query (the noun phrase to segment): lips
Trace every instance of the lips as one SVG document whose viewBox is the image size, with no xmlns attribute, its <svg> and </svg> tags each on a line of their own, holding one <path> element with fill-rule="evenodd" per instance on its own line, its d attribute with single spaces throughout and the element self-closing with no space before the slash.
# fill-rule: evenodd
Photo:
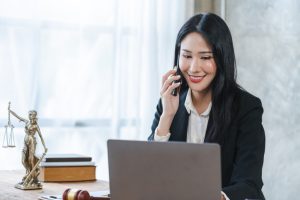
<svg viewBox="0 0 300 200">
<path fill-rule="evenodd" d="M 206 75 L 201 76 L 197 76 L 189 75 L 189 80 L 194 83 L 198 83 L 201 82 Z"/>
</svg>

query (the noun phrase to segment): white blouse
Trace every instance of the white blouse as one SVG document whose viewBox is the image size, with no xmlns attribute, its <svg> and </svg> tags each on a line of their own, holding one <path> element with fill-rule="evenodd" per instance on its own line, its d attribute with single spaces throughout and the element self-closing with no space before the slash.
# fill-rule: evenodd
<svg viewBox="0 0 300 200">
<path fill-rule="evenodd" d="M 189 119 L 187 131 L 187 142 L 190 143 L 204 143 L 205 136 L 207 128 L 210 113 L 212 105 L 210 101 L 209 105 L 203 113 L 199 114 L 198 113 L 192 102 L 191 91 L 189 88 L 186 99 L 184 104 L 186 109 L 189 114 Z M 168 141 L 170 137 L 171 133 L 169 133 L 165 136 L 161 136 L 157 135 L 157 131 L 155 129 L 154 141 L 162 141 L 160 142 Z M 225 197 L 226 200 L 230 200 L 226 194 L 222 191 L 221 192 Z"/>
<path fill-rule="evenodd" d="M 204 140 L 207 127 L 209 118 L 209 114 L 211 109 L 212 104 L 210 103 L 207 108 L 203 113 L 199 114 L 198 113 L 192 102 L 191 91 L 189 88 L 186 99 L 184 104 L 186 109 L 189 114 L 189 119 L 187 131 L 187 142 L 190 143 L 204 143 Z M 157 135 L 157 131 L 155 131 L 154 140 L 155 141 L 168 141 L 170 137 L 171 133 L 169 133 L 165 136 L 159 136 Z"/>
</svg>

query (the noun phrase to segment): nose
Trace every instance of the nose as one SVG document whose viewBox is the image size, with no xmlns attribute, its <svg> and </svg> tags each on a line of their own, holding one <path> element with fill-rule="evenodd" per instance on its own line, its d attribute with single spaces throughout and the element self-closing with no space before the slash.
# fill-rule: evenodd
<svg viewBox="0 0 300 200">
<path fill-rule="evenodd" d="M 198 58 L 193 58 L 192 62 L 191 62 L 189 71 L 192 72 L 197 72 L 201 71 L 201 60 Z"/>
</svg>

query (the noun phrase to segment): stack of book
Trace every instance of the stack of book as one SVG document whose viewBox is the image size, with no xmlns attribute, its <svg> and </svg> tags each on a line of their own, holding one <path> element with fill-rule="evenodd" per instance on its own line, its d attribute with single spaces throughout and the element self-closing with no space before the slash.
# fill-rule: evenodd
<svg viewBox="0 0 300 200">
<path fill-rule="evenodd" d="M 96 167 L 94 162 L 93 162 L 91 157 L 77 154 L 48 154 L 43 159 L 40 164 L 40 169 L 39 180 L 45 182 L 55 182 L 76 181 L 85 181 L 96 180 Z"/>
</svg>

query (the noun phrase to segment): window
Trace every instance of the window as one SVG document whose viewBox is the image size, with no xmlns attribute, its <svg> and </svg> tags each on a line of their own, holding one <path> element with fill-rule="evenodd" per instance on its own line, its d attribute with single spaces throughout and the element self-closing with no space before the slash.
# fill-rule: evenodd
<svg viewBox="0 0 300 200">
<path fill-rule="evenodd" d="M 3 125 L 7 123 L 7 104 L 11 101 L 11 108 L 22 117 L 27 117 L 27 112 L 31 109 L 37 110 L 40 124 L 49 152 L 76 151 L 92 155 L 104 154 L 105 142 L 107 138 L 126 138 L 145 139 L 150 132 L 150 128 L 156 105 L 159 97 L 160 79 L 163 73 L 172 67 L 174 46 L 177 32 L 183 23 L 193 12 L 193 1 L 171 0 L 164 1 L 154 0 L 114 0 L 110 1 L 98 0 L 44 0 L 40 1 L 32 0 L 0 0 L 0 87 L 2 92 L 0 102 L 0 120 Z M 14 120 L 17 148 L 21 149 L 24 134 L 23 125 Z M 21 165 L 19 151 L 13 151 L 9 157 L 6 150 L 5 154 L 0 153 L 0 160 L 6 159 L 8 168 L 9 160 L 16 160 L 19 166 Z M 91 144 L 96 146 L 100 143 L 104 145 L 101 150 L 94 148 L 89 148 Z M 68 148 L 65 147 L 68 142 Z"/>
</svg>

